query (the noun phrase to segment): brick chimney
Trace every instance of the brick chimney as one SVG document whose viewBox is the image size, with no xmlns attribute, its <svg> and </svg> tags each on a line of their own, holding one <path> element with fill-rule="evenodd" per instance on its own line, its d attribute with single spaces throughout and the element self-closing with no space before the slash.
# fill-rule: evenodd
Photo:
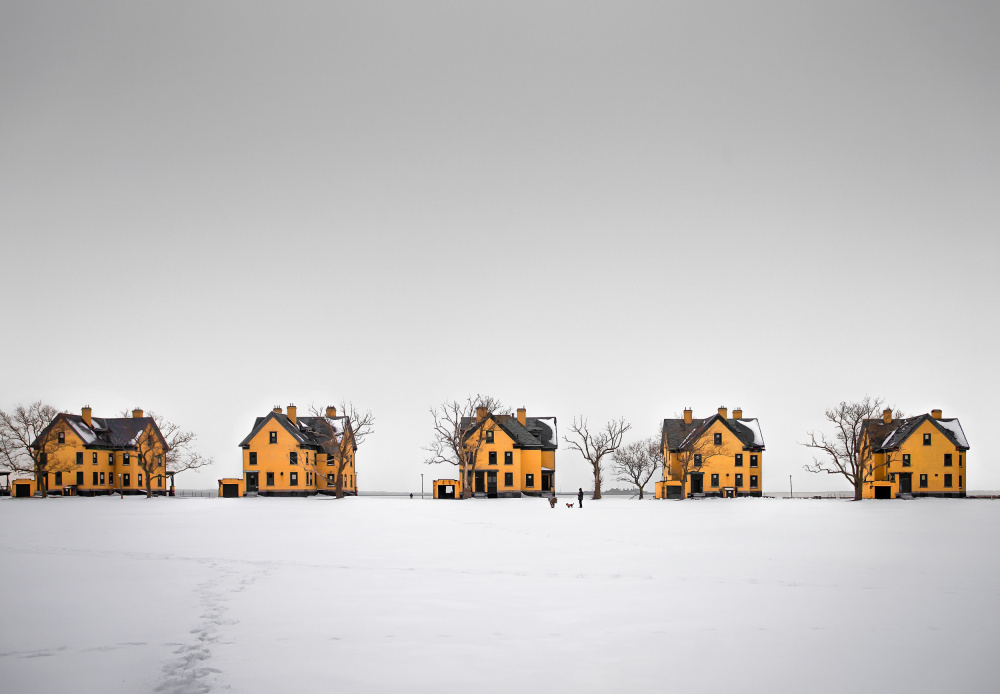
<svg viewBox="0 0 1000 694">
<path fill-rule="evenodd" d="M 132 413 L 132 418 L 136 419 L 143 418 L 144 413 L 142 409 L 140 408 L 136 408 L 132 410 L 131 415 Z"/>
<path fill-rule="evenodd" d="M 526 426 L 526 409 L 522 407 L 517 409 L 517 420 L 522 426 Z"/>
<path fill-rule="evenodd" d="M 892 422 L 892 412 L 891 408 L 886 408 L 883 412 L 883 423 L 888 424 Z"/>
<path fill-rule="evenodd" d="M 932 408 L 931 413 L 932 418 L 937 419 L 941 419 L 942 417 L 942 410 L 940 409 L 933 409 Z"/>
<path fill-rule="evenodd" d="M 326 417 L 333 418 L 337 417 L 337 408 L 334 406 L 326 406 Z"/>
<path fill-rule="evenodd" d="M 278 413 L 279 414 L 283 413 L 283 410 L 281 406 L 274 406 L 273 411 L 274 413 Z"/>
<path fill-rule="evenodd" d="M 685 408 L 684 411 L 684 416 L 683 414 L 685 424 L 692 424 L 692 412 L 691 408 Z"/>
<path fill-rule="evenodd" d="M 726 406 L 720 406 L 718 409 L 718 413 L 721 418 L 726 419 L 727 417 L 728 411 Z"/>
<path fill-rule="evenodd" d="M 81 412 L 83 421 L 88 428 L 92 428 L 92 408 L 88 405 L 82 408 Z"/>
<path fill-rule="evenodd" d="M 287 410 L 287 414 L 288 418 L 293 425 L 297 424 L 296 415 L 297 409 L 294 404 L 289 404 Z"/>
<path fill-rule="evenodd" d="M 738 407 L 733 410 L 733 419 L 742 419 L 743 415 L 742 407 Z"/>
<path fill-rule="evenodd" d="M 477 422 L 483 421 L 487 417 L 488 413 L 488 408 L 486 407 L 480 406 L 476 408 L 476 418 Z"/>
</svg>

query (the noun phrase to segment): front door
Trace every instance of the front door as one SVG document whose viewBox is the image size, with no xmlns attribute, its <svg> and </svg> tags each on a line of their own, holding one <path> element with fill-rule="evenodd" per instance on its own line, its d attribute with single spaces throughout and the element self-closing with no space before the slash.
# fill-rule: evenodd
<svg viewBox="0 0 1000 694">
<path fill-rule="evenodd" d="M 497 472 L 492 470 L 487 472 L 487 496 L 493 498 L 497 497 Z"/>
<path fill-rule="evenodd" d="M 899 473 L 899 493 L 903 494 L 908 493 L 912 493 L 912 473 Z"/>
<path fill-rule="evenodd" d="M 259 472 L 246 472 L 246 492 L 258 492 L 258 485 L 259 487 L 258 478 Z"/>
<path fill-rule="evenodd" d="M 691 480 L 690 484 L 691 488 L 691 493 L 694 494 L 703 493 L 703 473 L 691 473 Z"/>
<path fill-rule="evenodd" d="M 547 492 L 551 490 L 551 473 L 543 471 L 541 474 L 541 488 L 543 492 Z"/>
<path fill-rule="evenodd" d="M 480 493 L 485 491 L 485 473 L 482 471 L 475 471 L 475 481 L 474 492 Z"/>
</svg>

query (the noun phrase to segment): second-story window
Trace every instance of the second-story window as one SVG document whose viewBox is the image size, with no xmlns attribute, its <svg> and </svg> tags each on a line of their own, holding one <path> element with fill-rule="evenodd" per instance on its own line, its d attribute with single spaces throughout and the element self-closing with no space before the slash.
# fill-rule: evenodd
<svg viewBox="0 0 1000 694">
<path fill-rule="evenodd" d="M 289 453 L 289 462 L 294 465 L 298 463 L 298 459 L 297 452 L 293 451 Z"/>
<path fill-rule="evenodd" d="M 123 455 L 123 465 L 130 465 L 130 454 L 126 451 Z"/>
<path fill-rule="evenodd" d="M 504 465 L 513 465 L 513 456 L 512 451 L 505 451 L 504 456 Z"/>
<path fill-rule="evenodd" d="M 97 466 L 98 462 L 98 455 L 95 451 L 92 454 L 92 464 Z"/>
<path fill-rule="evenodd" d="M 959 453 L 958 458 L 958 465 L 960 468 L 963 467 L 963 454 Z"/>
<path fill-rule="evenodd" d="M 750 459 L 750 467 L 755 468 L 759 466 L 759 456 L 756 454 L 751 454 Z"/>
<path fill-rule="evenodd" d="M 923 445 L 927 446 L 931 445 L 931 435 L 930 433 L 926 433 L 924 434 L 923 435 Z"/>
<path fill-rule="evenodd" d="M 249 459 L 248 464 L 252 466 L 257 465 L 257 452 L 251 451 L 249 454 Z"/>
<path fill-rule="evenodd" d="M 903 454 L 902 459 L 902 466 L 905 467 L 910 467 L 911 465 L 911 459 L 910 454 Z"/>
<path fill-rule="evenodd" d="M 108 455 L 108 464 L 110 465 L 114 465 L 114 456 L 113 452 L 109 452 Z"/>
<path fill-rule="evenodd" d="M 944 455 L 944 466 L 952 466 L 953 463 L 952 458 L 952 454 L 948 453 Z"/>
<path fill-rule="evenodd" d="M 494 451 L 490 451 L 488 454 L 488 465 L 497 465 L 497 453 Z"/>
<path fill-rule="evenodd" d="M 83 452 L 77 452 L 76 455 L 76 464 L 79 465 L 83 465 Z"/>
<path fill-rule="evenodd" d="M 702 458 L 701 454 L 695 454 L 694 458 L 694 462 L 695 466 L 700 466 L 702 463 Z"/>
<path fill-rule="evenodd" d="M 743 466 L 743 455 L 741 454 L 736 454 L 734 464 L 739 467 Z"/>
</svg>

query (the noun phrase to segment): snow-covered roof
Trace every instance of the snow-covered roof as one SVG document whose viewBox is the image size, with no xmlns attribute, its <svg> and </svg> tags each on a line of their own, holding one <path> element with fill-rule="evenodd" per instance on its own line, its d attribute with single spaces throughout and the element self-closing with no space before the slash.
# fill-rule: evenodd
<svg viewBox="0 0 1000 694">
<path fill-rule="evenodd" d="M 963 430 L 958 419 L 941 419 L 935 420 L 938 425 L 950 431 L 959 445 L 965 448 L 970 448 Z"/>
<path fill-rule="evenodd" d="M 81 439 L 87 445 L 94 443 L 97 439 L 97 438 L 93 431 L 82 421 L 75 421 L 68 417 L 67 420 L 73 430 Z"/>
<path fill-rule="evenodd" d="M 541 439 L 542 444 L 546 446 L 558 446 L 557 422 L 555 417 L 537 417 L 533 418 L 538 422 L 543 424 L 548 428 L 548 432 L 542 430 L 543 436 Z"/>
<path fill-rule="evenodd" d="M 753 434 L 753 445 L 755 446 L 764 447 L 764 441 L 758 420 L 755 418 L 751 419 L 739 419 L 735 421 L 751 430 Z"/>
</svg>

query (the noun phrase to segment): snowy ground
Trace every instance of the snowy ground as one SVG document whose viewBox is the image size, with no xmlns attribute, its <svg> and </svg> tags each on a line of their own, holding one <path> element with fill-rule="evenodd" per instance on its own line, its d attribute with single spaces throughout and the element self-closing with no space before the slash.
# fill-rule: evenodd
<svg viewBox="0 0 1000 694">
<path fill-rule="evenodd" d="M 348 499 L 69 499 L 0 501 L 0 581 L 5 597 L 0 632 L 0 692 L 354 692 L 549 691 L 990 692 L 1000 691 L 997 658 L 1000 636 L 1000 501 L 927 500 L 879 502 L 746 499 L 666 502 L 607 499 L 572 510 L 536 499 L 455 502 L 372 497 Z"/>
</svg>

